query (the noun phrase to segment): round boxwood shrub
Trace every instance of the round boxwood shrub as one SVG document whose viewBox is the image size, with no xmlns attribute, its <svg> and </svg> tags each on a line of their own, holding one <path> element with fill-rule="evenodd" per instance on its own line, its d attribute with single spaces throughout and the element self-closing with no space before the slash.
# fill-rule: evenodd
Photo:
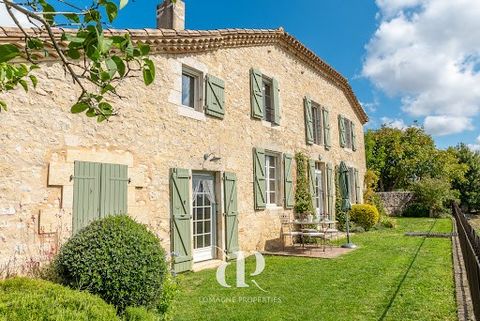
<svg viewBox="0 0 480 321">
<path fill-rule="evenodd" d="M 407 217 L 429 217 L 429 212 L 430 214 L 429 208 L 425 205 L 424 204 L 415 202 L 408 205 L 404 210 L 402 214 L 402 216 Z"/>
<path fill-rule="evenodd" d="M 61 249 L 55 263 L 56 269 L 62 283 L 76 289 L 84 289 L 101 297 L 107 302 L 112 304 L 121 312 L 128 306 L 135 306 L 156 307 L 162 298 L 162 287 L 165 276 L 168 272 L 165 254 L 158 238 L 143 225 L 136 222 L 125 214 L 117 216 L 111 216 L 93 222 L 73 236 Z"/>
<path fill-rule="evenodd" d="M 378 211 L 376 207 L 372 205 L 366 204 L 356 204 L 351 206 L 353 207 L 350 212 L 351 220 L 366 230 L 368 230 L 378 223 L 380 216 Z"/>
<path fill-rule="evenodd" d="M 116 311 L 114 307 L 108 304 L 98 297 L 89 293 L 77 291 L 47 281 L 41 280 L 22 278 L 14 278 L 0 282 L 0 319 L 12 321 L 36 321 L 40 320 L 49 321 L 86 321 L 90 320 L 103 321 L 110 321 L 119 320 L 116 315 Z"/>
</svg>

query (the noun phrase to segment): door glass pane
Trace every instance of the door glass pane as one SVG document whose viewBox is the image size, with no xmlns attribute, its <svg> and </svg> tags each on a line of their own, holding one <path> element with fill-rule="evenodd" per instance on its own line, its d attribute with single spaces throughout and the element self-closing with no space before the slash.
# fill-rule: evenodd
<svg viewBox="0 0 480 321">
<path fill-rule="evenodd" d="M 205 209 L 204 207 L 204 219 L 206 220 L 210 220 L 211 216 L 211 209 L 210 207 L 206 207 Z"/>
<path fill-rule="evenodd" d="M 198 206 L 203 206 L 203 198 L 202 194 L 198 194 L 196 198 L 195 205 Z"/>
<path fill-rule="evenodd" d="M 196 226 L 197 228 L 196 227 L 197 234 L 202 234 L 204 233 L 203 226 L 203 221 L 198 221 L 200 222 L 196 222 Z"/>
<path fill-rule="evenodd" d="M 204 235 L 198 235 L 200 236 L 196 236 L 197 243 L 197 247 L 195 248 L 202 248 L 204 247 L 203 236 Z"/>
<path fill-rule="evenodd" d="M 206 234 L 204 238 L 204 247 L 212 246 L 211 245 L 211 238 L 210 234 Z"/>
<path fill-rule="evenodd" d="M 196 220 L 203 220 L 204 218 L 204 208 L 200 207 L 196 209 L 197 213 Z"/>
</svg>

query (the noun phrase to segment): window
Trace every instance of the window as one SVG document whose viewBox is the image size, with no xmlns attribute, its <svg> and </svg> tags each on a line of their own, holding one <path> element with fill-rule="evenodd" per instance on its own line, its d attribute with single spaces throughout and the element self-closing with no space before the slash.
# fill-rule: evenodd
<svg viewBox="0 0 480 321">
<path fill-rule="evenodd" d="M 344 117 L 340 116 L 341 117 L 341 121 L 343 124 L 343 132 L 340 134 L 345 136 L 340 138 L 343 139 L 343 147 L 355 150 L 355 139 L 354 124 L 348 119 Z"/>
<path fill-rule="evenodd" d="M 312 110 L 313 132 L 313 136 L 314 144 L 321 145 L 323 144 L 323 130 L 322 115 L 322 111 L 321 107 L 317 104 L 313 102 L 312 103 Z"/>
<path fill-rule="evenodd" d="M 265 154 L 265 180 L 266 186 L 265 190 L 266 196 L 265 201 L 266 199 L 266 204 L 277 205 L 279 202 L 280 197 L 279 196 L 279 173 L 278 156 L 271 154 Z"/>
<path fill-rule="evenodd" d="M 184 66 L 182 72 L 182 93 L 181 102 L 183 106 L 192 108 L 197 110 L 201 110 L 201 101 L 202 83 L 201 79 L 203 78 L 201 72 L 195 70 L 188 67 Z"/>
<path fill-rule="evenodd" d="M 263 76 L 262 85 L 262 89 L 264 104 L 264 115 L 263 119 L 266 121 L 270 122 L 274 122 L 275 118 L 275 111 L 273 99 L 272 80 L 268 78 L 264 77 Z"/>
</svg>

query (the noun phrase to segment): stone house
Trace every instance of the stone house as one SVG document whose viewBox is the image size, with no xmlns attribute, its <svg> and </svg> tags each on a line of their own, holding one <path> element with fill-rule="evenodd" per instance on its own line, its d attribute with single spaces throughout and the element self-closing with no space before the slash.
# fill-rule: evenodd
<svg viewBox="0 0 480 321">
<path fill-rule="evenodd" d="M 232 29 L 207 31 L 184 30 L 185 4 L 179 0 L 174 6 L 168 0 L 158 7 L 158 29 L 108 30 L 110 34 L 130 33 L 134 41 L 151 44 L 158 79 L 146 88 L 138 78 L 127 79 L 119 90 L 126 98 L 114 102 L 121 112 L 109 122 L 98 124 L 85 116 L 71 114 L 67 109 L 75 102 L 77 90 L 53 55 L 42 63 L 42 69 L 38 71 L 39 87 L 26 93 L 20 90 L 4 95 L 10 111 L 1 114 L 0 151 L 0 264 L 26 266 L 50 259 L 61 243 L 92 220 L 110 214 L 126 213 L 147 226 L 159 236 L 167 252 L 174 253 L 174 266 L 177 271 L 189 270 L 199 262 L 224 259 L 239 249 L 246 251 L 260 250 L 279 243 L 282 216 L 293 214 L 296 169 L 294 157 L 296 152 L 302 152 L 310 158 L 309 171 L 316 213 L 333 218 L 335 197 L 334 168 L 343 160 L 351 169 L 353 202 L 362 202 L 362 179 L 366 169 L 362 128 L 368 119 L 346 79 L 283 29 L 269 30 Z M 22 43 L 22 33 L 16 28 L 0 28 L 0 43 Z"/>
</svg>

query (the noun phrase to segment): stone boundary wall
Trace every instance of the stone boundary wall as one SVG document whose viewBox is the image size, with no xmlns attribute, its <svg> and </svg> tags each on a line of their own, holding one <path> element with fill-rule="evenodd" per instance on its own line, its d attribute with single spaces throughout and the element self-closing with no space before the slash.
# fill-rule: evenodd
<svg viewBox="0 0 480 321">
<path fill-rule="evenodd" d="M 379 192 L 377 193 L 383 202 L 386 211 L 388 215 L 396 216 L 400 216 L 409 203 L 413 200 L 413 193 L 409 191 L 399 191 L 397 192 Z"/>
</svg>

